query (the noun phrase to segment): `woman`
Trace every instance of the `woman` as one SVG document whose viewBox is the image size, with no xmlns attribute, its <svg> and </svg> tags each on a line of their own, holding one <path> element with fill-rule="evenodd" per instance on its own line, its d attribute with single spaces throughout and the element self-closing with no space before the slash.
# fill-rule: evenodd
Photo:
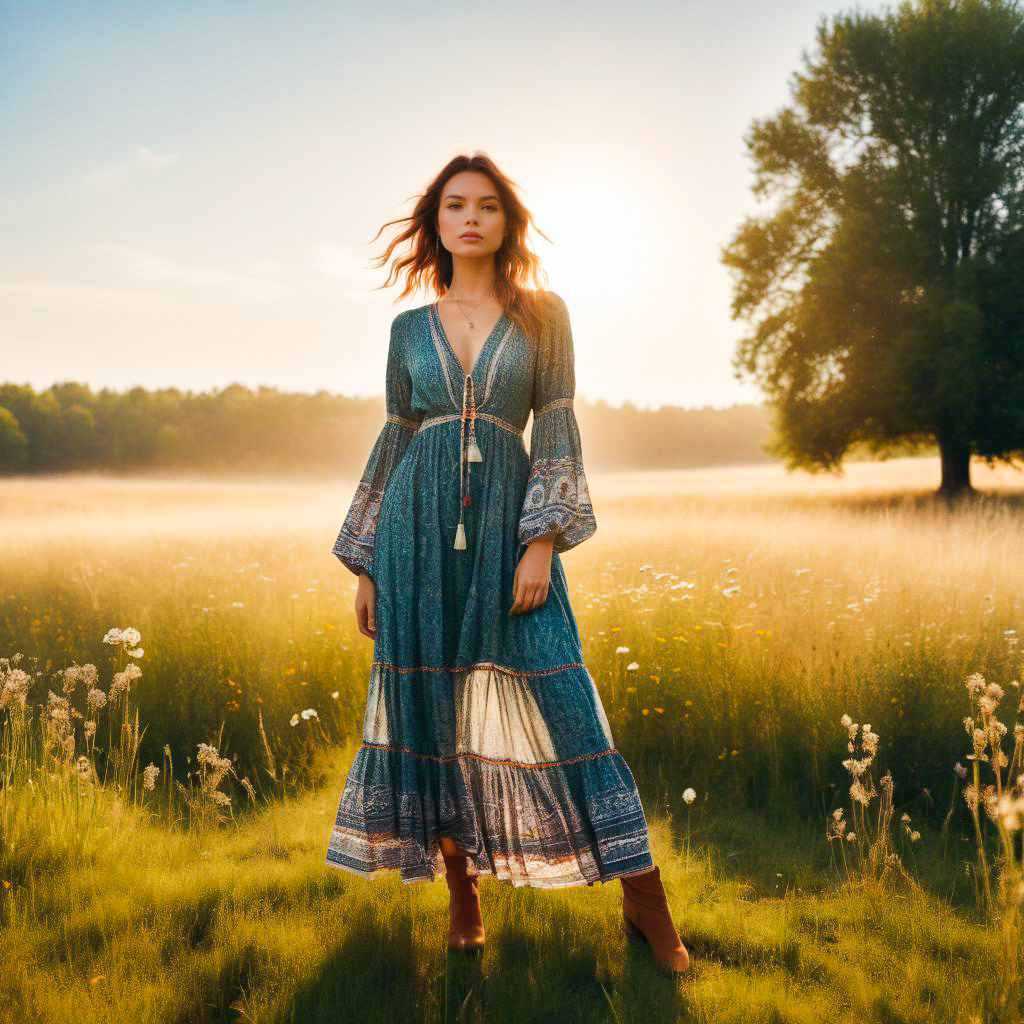
<svg viewBox="0 0 1024 1024">
<path fill-rule="evenodd" d="M 404 232 L 392 241 L 377 266 L 385 265 L 398 242 L 409 240 L 410 253 L 391 268 L 408 276 L 402 298 L 424 281 L 439 300 L 397 315 L 392 324 L 386 374 L 386 417 L 332 551 L 358 577 L 356 611 L 359 629 L 375 641 L 361 744 L 347 778 L 329 845 L 327 863 L 367 877 L 396 868 L 404 882 L 431 881 L 442 865 L 450 892 L 449 948 L 478 952 L 484 941 L 477 876 L 487 873 L 516 884 L 551 888 L 621 878 L 626 932 L 649 942 L 656 963 L 677 973 L 689 966 L 650 853 L 646 819 L 631 771 L 614 744 L 594 682 L 585 667 L 560 555 L 596 532 L 573 405 L 575 379 L 568 309 L 556 293 L 522 287 L 540 264 L 524 243 L 530 217 L 507 180 L 484 154 L 453 158 L 420 198 Z M 531 409 L 533 416 L 529 456 L 522 437 Z"/>
</svg>

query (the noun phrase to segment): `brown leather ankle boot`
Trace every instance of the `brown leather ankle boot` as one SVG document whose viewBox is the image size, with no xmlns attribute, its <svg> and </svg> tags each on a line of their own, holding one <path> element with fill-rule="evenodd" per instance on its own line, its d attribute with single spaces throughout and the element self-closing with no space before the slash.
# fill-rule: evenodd
<svg viewBox="0 0 1024 1024">
<path fill-rule="evenodd" d="M 620 876 L 623 892 L 622 910 L 623 916 L 623 928 L 627 935 L 645 942 L 649 945 L 652 957 L 659 966 L 673 974 L 682 974 L 689 968 L 689 957 L 674 925 L 660 876 L 660 869 L 656 866 L 645 873 L 631 876 Z"/>
<path fill-rule="evenodd" d="M 483 948 L 485 935 L 479 899 L 479 886 L 477 877 L 467 874 L 467 858 L 465 854 L 453 856 L 443 854 L 446 870 L 445 878 L 450 891 L 450 917 L 448 941 L 448 949 L 475 955 Z"/>
</svg>

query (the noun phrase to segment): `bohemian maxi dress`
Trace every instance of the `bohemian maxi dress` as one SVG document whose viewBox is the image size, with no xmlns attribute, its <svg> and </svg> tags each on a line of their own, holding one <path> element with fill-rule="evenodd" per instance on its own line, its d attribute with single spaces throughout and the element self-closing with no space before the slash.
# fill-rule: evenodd
<svg viewBox="0 0 1024 1024">
<path fill-rule="evenodd" d="M 397 314 L 392 324 L 386 370 L 386 417 L 331 552 L 353 573 L 368 572 L 376 588 L 376 630 L 361 743 L 349 771 L 329 841 L 326 863 L 371 878 L 384 869 L 399 869 L 402 882 L 430 881 L 445 870 L 439 839 L 445 835 L 469 855 L 468 872 L 542 888 L 590 884 L 652 867 L 647 823 L 632 772 L 615 746 L 595 684 L 585 666 L 560 555 L 596 532 L 574 409 L 574 355 L 567 307 L 557 294 L 546 291 L 552 314 L 538 345 L 503 312 L 467 375 L 444 331 L 435 302 Z M 510 615 L 516 566 L 531 539 L 555 531 L 546 602 L 523 614 Z M 529 455 L 522 438 L 531 409 L 533 417 Z"/>
</svg>

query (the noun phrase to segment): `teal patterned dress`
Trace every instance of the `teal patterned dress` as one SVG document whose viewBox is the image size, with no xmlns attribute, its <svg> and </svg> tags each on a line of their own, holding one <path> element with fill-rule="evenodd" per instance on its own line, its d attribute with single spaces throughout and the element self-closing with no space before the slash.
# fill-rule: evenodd
<svg viewBox="0 0 1024 1024">
<path fill-rule="evenodd" d="M 595 684 L 586 667 L 560 555 L 596 532 L 573 402 L 575 386 L 573 345 L 567 308 L 559 295 L 546 291 L 552 314 L 539 342 L 524 334 L 506 312 L 499 318 L 468 375 L 447 338 L 435 303 L 401 312 L 392 323 L 386 374 L 386 416 L 332 550 L 352 573 L 368 572 L 376 586 L 376 631 L 361 743 L 348 774 L 329 841 L 327 863 L 368 878 L 395 868 L 404 882 L 430 881 L 445 871 L 439 840 L 445 835 L 469 855 L 469 872 L 542 888 L 590 884 L 652 867 L 647 823 L 632 772 L 616 747 Z M 511 615 L 514 571 L 530 540 L 554 532 L 551 579 L 546 602 L 523 614 Z M 522 435 L 533 411 L 529 454 Z"/>
</svg>

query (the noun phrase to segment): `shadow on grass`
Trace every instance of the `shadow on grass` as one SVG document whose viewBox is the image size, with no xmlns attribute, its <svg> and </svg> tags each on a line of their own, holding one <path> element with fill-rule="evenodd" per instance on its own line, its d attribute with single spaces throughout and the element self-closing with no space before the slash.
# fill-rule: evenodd
<svg viewBox="0 0 1024 1024">
<path fill-rule="evenodd" d="M 344 923 L 344 939 L 331 954 L 319 976 L 298 991 L 289 1009 L 276 1018 L 276 1024 L 315 1024 L 330 1021 L 412 1022 L 429 1020 L 466 1024 L 477 1021 L 546 1024 L 556 1020 L 598 1024 L 688 1020 L 688 1004 L 683 983 L 661 973 L 643 946 L 629 942 L 618 929 L 618 919 L 596 906 L 581 911 L 578 903 L 541 890 L 519 889 L 513 892 L 508 884 L 486 878 L 480 886 L 488 943 L 477 958 L 445 950 L 446 916 L 431 908 L 417 930 L 415 918 L 422 915 L 413 899 L 381 920 L 371 900 L 355 905 Z M 615 931 L 611 943 L 594 930 L 606 927 Z M 437 944 L 423 945 L 422 935 L 437 934 Z"/>
<path fill-rule="evenodd" d="M 347 895 L 351 908 L 338 904 L 345 920 L 339 921 L 338 932 L 343 938 L 326 960 L 319 976 L 299 987 L 288 1011 L 277 1018 L 278 1024 L 311 1024 L 315 1022 L 408 1021 L 418 1019 L 414 1009 L 422 1004 L 424 995 L 422 961 L 424 953 L 416 947 L 412 914 L 405 910 L 393 911 L 385 922 L 380 919 L 378 906 L 372 898 L 363 900 Z M 324 946 L 331 946 L 335 936 L 323 936 Z"/>
</svg>

